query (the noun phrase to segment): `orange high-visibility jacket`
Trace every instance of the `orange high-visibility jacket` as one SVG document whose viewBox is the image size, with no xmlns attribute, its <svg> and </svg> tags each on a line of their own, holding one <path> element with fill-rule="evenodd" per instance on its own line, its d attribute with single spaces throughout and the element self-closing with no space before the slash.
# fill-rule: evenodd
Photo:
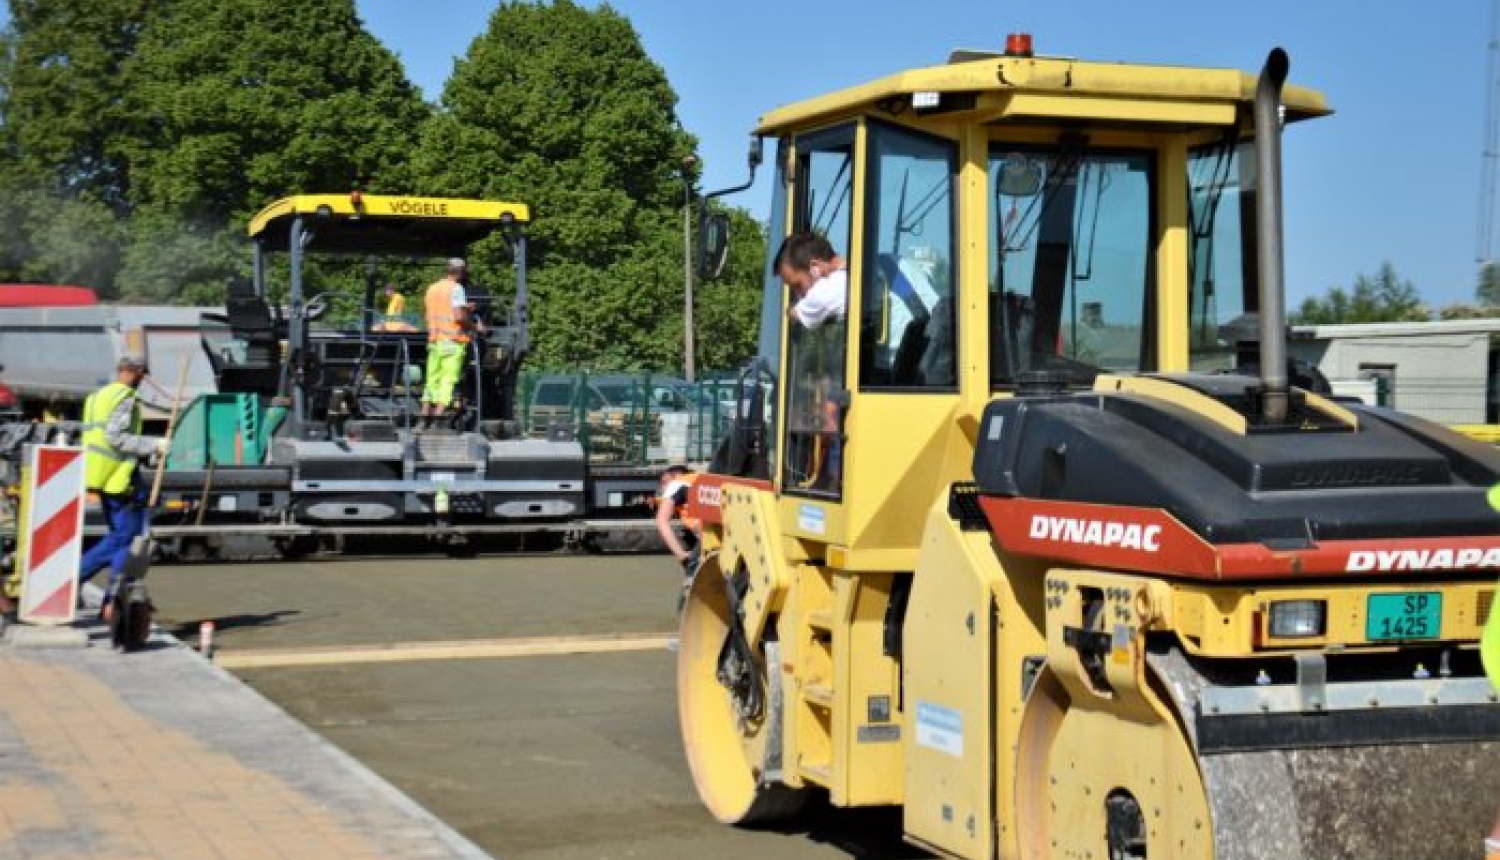
<svg viewBox="0 0 1500 860">
<path fill-rule="evenodd" d="M 470 339 L 460 325 L 452 304 L 452 292 L 457 283 L 453 281 L 446 278 L 434 283 L 427 288 L 425 295 L 425 308 L 429 342 L 443 340 L 466 344 Z"/>
</svg>

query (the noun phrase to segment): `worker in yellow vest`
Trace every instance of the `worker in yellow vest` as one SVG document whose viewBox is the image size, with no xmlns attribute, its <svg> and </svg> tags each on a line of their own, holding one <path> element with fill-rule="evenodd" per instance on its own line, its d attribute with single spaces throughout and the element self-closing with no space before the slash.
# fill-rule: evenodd
<svg viewBox="0 0 1500 860">
<path fill-rule="evenodd" d="M 419 429 L 426 429 L 444 417 L 453 401 L 454 389 L 461 377 L 472 327 L 471 310 L 463 283 L 466 276 L 466 262 L 459 257 L 447 261 L 445 277 L 427 287 L 425 294 L 425 310 L 429 341 L 424 390 L 422 398 Z"/>
<path fill-rule="evenodd" d="M 80 563 L 80 585 L 107 566 L 111 571 L 102 611 L 107 621 L 112 597 L 120 582 L 133 538 L 144 531 L 146 519 L 145 502 L 137 467 L 137 460 L 152 455 L 165 456 L 168 444 L 165 438 L 143 436 L 141 412 L 137 399 L 138 387 L 148 372 L 145 360 L 139 354 L 125 353 L 117 362 L 115 381 L 98 390 L 86 399 L 83 410 L 86 484 L 89 490 L 98 495 L 108 527 L 107 534 L 85 552 Z"/>
</svg>

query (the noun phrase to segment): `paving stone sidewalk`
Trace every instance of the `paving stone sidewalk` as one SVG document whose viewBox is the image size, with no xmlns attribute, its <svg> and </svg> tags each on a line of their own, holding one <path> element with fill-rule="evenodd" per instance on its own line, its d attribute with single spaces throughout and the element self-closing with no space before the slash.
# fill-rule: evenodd
<svg viewBox="0 0 1500 860">
<path fill-rule="evenodd" d="M 159 634 L 145 650 L 124 655 L 111 649 L 105 629 L 89 627 L 90 647 L 20 649 L 0 640 L 0 858 L 7 860 L 491 860 L 489 856 L 355 760 L 279 710 L 253 690 L 171 638 Z"/>
</svg>

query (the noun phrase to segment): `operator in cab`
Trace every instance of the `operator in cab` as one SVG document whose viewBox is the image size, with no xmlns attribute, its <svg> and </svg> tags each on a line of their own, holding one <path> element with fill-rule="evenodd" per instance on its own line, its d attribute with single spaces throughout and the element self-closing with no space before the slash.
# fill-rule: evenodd
<svg viewBox="0 0 1500 860">
<path fill-rule="evenodd" d="M 463 283 L 467 276 L 466 262 L 459 257 L 447 260 L 445 276 L 427 287 L 424 299 L 429 344 L 424 389 L 421 402 L 419 430 L 429 429 L 446 417 L 453 402 L 455 388 L 461 378 L 472 329 L 471 309 Z"/>
<path fill-rule="evenodd" d="M 83 409 L 86 486 L 98 495 L 107 525 L 107 534 L 84 554 L 80 562 L 80 585 L 106 566 L 111 569 L 102 607 L 102 616 L 109 621 L 113 596 L 122 578 L 132 540 L 146 529 L 146 505 L 137 467 L 138 460 L 153 455 L 165 457 L 168 449 L 168 439 L 141 435 L 142 419 L 137 397 L 138 388 L 149 372 L 144 357 L 134 353 L 126 353 L 117 360 L 115 380 L 87 397 Z"/>
<path fill-rule="evenodd" d="M 793 292 L 793 300 L 788 307 L 788 316 L 809 330 L 818 328 L 831 319 L 842 319 L 845 315 L 848 285 L 847 265 L 825 237 L 812 231 L 790 235 L 783 243 L 777 254 L 776 267 L 778 275 Z"/>
</svg>

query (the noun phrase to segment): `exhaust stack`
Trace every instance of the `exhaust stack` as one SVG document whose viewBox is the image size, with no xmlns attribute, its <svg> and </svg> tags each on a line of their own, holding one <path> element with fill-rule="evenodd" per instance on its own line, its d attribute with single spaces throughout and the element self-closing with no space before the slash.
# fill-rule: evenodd
<svg viewBox="0 0 1500 860">
<path fill-rule="evenodd" d="M 1289 383 L 1287 372 L 1282 203 L 1281 138 L 1281 92 L 1289 70 L 1289 57 L 1283 49 L 1275 48 L 1269 54 L 1259 77 L 1254 104 L 1255 148 L 1259 188 L 1256 198 L 1258 248 L 1261 403 L 1261 412 L 1267 424 L 1284 424 L 1288 415 Z"/>
</svg>

